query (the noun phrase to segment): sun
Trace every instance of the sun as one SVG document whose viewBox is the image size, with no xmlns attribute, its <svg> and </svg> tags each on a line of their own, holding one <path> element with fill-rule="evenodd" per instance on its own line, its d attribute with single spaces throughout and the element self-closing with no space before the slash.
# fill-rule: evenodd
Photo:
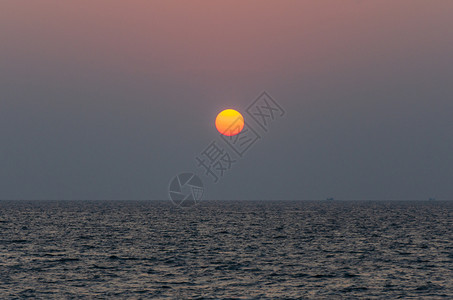
<svg viewBox="0 0 453 300">
<path fill-rule="evenodd" d="M 227 109 L 220 112 L 217 116 L 215 123 L 217 130 L 222 134 L 226 136 L 233 136 L 239 134 L 242 130 L 244 126 L 244 119 L 242 115 L 237 111 L 233 109 Z"/>
</svg>

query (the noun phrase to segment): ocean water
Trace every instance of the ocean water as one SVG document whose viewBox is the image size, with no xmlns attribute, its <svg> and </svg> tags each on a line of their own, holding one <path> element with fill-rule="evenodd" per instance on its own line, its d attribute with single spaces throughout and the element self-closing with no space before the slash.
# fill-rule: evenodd
<svg viewBox="0 0 453 300">
<path fill-rule="evenodd" d="M 324 202 L 206 201 L 191 209 L 177 209 L 168 201 L 0 201 L 0 299 L 35 298 L 98 298 L 239 299 L 453 299 L 453 202 Z"/>
</svg>

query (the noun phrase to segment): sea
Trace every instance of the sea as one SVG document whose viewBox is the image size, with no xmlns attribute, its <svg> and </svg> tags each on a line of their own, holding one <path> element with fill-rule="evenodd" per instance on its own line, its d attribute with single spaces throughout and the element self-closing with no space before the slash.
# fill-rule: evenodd
<svg viewBox="0 0 453 300">
<path fill-rule="evenodd" d="M 453 299 L 453 201 L 334 201 L 203 201 L 196 206 L 184 209 L 176 207 L 169 201 L 0 201 L 0 299 L 310 299 Z"/>
</svg>

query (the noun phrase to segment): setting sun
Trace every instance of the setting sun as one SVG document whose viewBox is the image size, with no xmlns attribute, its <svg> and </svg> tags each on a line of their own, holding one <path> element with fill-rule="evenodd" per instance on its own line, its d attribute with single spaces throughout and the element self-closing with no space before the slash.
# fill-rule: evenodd
<svg viewBox="0 0 453 300">
<path fill-rule="evenodd" d="M 226 109 L 219 113 L 216 119 L 215 124 L 218 131 L 222 134 L 228 136 L 233 136 L 239 134 L 242 130 L 244 126 L 244 119 L 242 115 L 237 111 L 233 109 Z"/>
</svg>

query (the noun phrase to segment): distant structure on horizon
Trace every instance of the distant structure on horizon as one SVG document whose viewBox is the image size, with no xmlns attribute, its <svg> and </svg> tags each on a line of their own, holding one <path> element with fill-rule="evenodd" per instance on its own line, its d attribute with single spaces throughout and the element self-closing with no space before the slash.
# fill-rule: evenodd
<svg viewBox="0 0 453 300">
<path fill-rule="evenodd" d="M 330 197 L 325 200 L 327 201 L 334 201 L 334 198 L 332 197 Z"/>
<path fill-rule="evenodd" d="M 431 197 L 427 200 L 430 201 L 436 201 L 436 199 L 437 198 Z"/>
</svg>

